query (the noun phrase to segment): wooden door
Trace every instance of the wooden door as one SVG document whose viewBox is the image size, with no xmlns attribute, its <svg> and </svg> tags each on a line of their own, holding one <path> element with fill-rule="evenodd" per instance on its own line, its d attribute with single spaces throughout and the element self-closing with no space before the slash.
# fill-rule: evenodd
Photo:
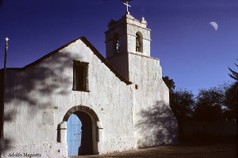
<svg viewBox="0 0 238 158">
<path fill-rule="evenodd" d="M 80 145 L 81 147 L 82 131 L 82 123 L 78 116 L 74 114 L 71 114 L 67 122 L 67 135 L 68 151 L 68 156 L 77 156 L 79 151 Z"/>
</svg>

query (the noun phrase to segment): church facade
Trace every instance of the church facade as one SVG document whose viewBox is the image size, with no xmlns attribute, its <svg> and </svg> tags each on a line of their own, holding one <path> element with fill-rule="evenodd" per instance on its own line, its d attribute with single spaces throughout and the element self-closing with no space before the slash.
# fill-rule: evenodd
<svg viewBox="0 0 238 158">
<path fill-rule="evenodd" d="M 150 41 L 151 43 L 150 31 L 147 27 L 147 23 L 144 18 L 137 20 L 128 13 L 119 20 L 111 20 L 108 25 L 108 29 L 105 33 L 106 42 L 106 59 L 102 56 L 88 40 L 84 37 L 74 40 L 34 62 L 22 68 L 7 68 L 6 78 L 5 95 L 1 97 L 1 112 L 2 128 L 1 132 L 2 140 L 5 144 L 2 153 L 2 157 L 9 157 L 10 154 L 27 155 L 33 157 L 68 157 L 78 155 L 100 154 L 166 144 L 172 144 L 177 142 L 177 122 L 169 105 L 169 91 L 162 79 L 162 69 L 160 65 L 160 60 L 150 56 Z M 1 85 L 1 92 L 3 92 L 3 85 Z M 3 74 L 0 79 L 3 81 Z"/>
</svg>

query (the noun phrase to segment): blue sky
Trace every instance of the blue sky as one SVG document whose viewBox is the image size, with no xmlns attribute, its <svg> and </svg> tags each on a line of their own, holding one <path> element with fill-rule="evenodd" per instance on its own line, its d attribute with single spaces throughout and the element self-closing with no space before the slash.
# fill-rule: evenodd
<svg viewBox="0 0 238 158">
<path fill-rule="evenodd" d="M 132 0 L 131 5 L 130 12 L 135 18 L 139 19 L 143 16 L 147 20 L 151 33 L 152 40 L 151 45 L 151 53 L 153 57 L 160 58 L 163 71 L 163 76 L 168 76 L 175 81 L 177 89 L 186 89 L 197 93 L 199 89 L 207 88 L 219 85 L 233 80 L 228 76 L 229 71 L 228 66 L 236 70 L 235 63 L 238 56 L 238 0 L 136 0 Z M 84 36 L 105 56 L 105 37 L 104 33 L 107 29 L 107 25 L 111 18 L 120 19 L 125 13 L 125 7 L 120 0 L 93 0 L 89 1 L 81 0 L 73 0 L 69 1 L 63 0 L 5 0 L 4 4 L 0 9 L 0 67 L 3 67 L 4 39 L 7 35 L 10 39 L 9 44 L 9 50 L 7 67 L 22 67 L 32 62 L 65 44 L 79 37 Z M 218 22 L 219 27 L 217 31 L 208 23 L 212 21 Z"/>
</svg>

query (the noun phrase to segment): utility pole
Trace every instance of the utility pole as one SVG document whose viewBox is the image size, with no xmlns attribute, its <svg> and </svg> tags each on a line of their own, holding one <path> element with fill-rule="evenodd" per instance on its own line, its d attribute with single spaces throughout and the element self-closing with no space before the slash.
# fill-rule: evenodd
<svg viewBox="0 0 238 158">
<path fill-rule="evenodd" d="M 5 39 L 5 45 L 4 60 L 4 67 L 3 72 L 3 76 L 2 80 L 3 78 L 2 97 L 2 105 L 0 105 L 1 106 L 3 107 L 0 107 L 1 115 L 0 122 L 1 120 L 1 129 L 0 133 L 1 133 L 0 137 L 2 140 L 4 136 L 3 132 L 4 116 L 4 109 L 5 99 L 5 95 L 6 79 L 6 65 L 7 61 L 8 47 L 8 43 L 9 39 L 7 36 Z"/>
<path fill-rule="evenodd" d="M 8 43 L 9 39 L 7 36 L 5 39 L 5 47 L 4 60 L 4 76 L 3 81 L 4 79 L 4 86 L 3 84 L 4 88 L 4 92 L 5 91 L 6 77 L 6 68 L 7 56 L 8 52 L 7 54 L 8 50 Z"/>
</svg>

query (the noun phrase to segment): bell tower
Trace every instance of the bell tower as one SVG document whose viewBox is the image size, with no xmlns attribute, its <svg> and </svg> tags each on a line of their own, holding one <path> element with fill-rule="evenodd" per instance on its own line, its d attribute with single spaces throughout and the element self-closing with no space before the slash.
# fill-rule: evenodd
<svg viewBox="0 0 238 158">
<path fill-rule="evenodd" d="M 131 62 L 129 57 L 131 53 L 132 54 L 140 56 L 149 57 L 150 57 L 150 41 L 151 43 L 150 34 L 150 29 L 147 28 L 147 23 L 145 19 L 143 17 L 139 20 L 135 19 L 132 15 L 131 16 L 128 10 L 128 6 L 130 6 L 127 1 L 127 9 L 126 13 L 121 19 L 117 20 L 113 19 L 109 22 L 108 26 L 108 30 L 105 33 L 106 41 L 105 39 L 106 47 L 106 57 L 111 64 L 125 77 L 129 80 L 131 80 L 129 70 L 130 72 L 130 70 L 129 66 L 132 61 Z"/>
<path fill-rule="evenodd" d="M 108 25 L 108 29 L 105 33 L 106 55 L 107 60 L 115 67 L 115 69 L 131 82 L 130 89 L 132 93 L 133 107 L 132 106 L 133 114 L 134 135 L 135 137 L 137 147 L 146 147 L 164 144 L 170 144 L 177 139 L 177 122 L 169 105 L 169 90 L 162 78 L 162 68 L 160 64 L 160 59 L 151 57 L 150 49 L 151 37 L 150 33 L 151 31 L 147 26 L 147 22 L 143 17 L 139 20 L 134 18 L 129 12 L 128 7 L 130 6 L 126 0 L 126 14 L 119 20 L 112 19 Z M 143 112 L 149 112 L 159 111 L 159 115 L 163 112 L 163 117 L 156 119 L 161 123 L 148 127 L 150 128 L 143 128 L 147 126 L 142 125 L 141 129 L 141 122 L 145 122 L 146 118 L 143 116 Z M 165 117 L 169 126 L 163 126 Z M 163 134 L 165 130 L 167 134 Z M 158 136 L 158 133 L 163 133 Z"/>
</svg>

